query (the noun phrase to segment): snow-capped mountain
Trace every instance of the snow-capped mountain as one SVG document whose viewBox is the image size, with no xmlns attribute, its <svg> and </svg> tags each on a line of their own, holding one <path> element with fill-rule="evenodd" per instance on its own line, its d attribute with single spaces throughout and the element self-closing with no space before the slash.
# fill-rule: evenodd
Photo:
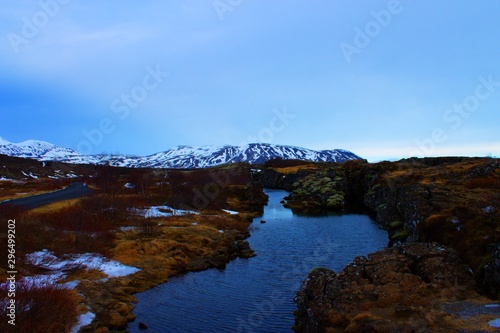
<svg viewBox="0 0 500 333">
<path fill-rule="evenodd" d="M 69 148 L 63 148 L 43 141 L 29 140 L 19 143 L 12 143 L 0 137 L 0 154 L 2 154 L 16 157 L 36 159 L 42 161 L 57 160 L 80 155 L 79 153 Z"/>
<path fill-rule="evenodd" d="M 276 158 L 302 160 L 320 162 L 342 162 L 347 160 L 360 159 L 360 157 L 349 151 L 339 149 L 318 151 L 292 146 L 258 143 L 254 143 L 242 146 L 205 146 L 199 147 L 181 146 L 159 153 L 147 156 L 111 155 L 82 155 L 71 149 L 59 147 L 45 142 L 31 140 L 16 144 L 0 139 L 0 154 L 36 159 L 42 161 L 54 160 L 68 163 L 89 164 L 108 164 L 114 166 L 152 168 L 203 168 L 230 163 L 245 162 L 252 164 L 262 164 L 269 160 Z"/>
</svg>

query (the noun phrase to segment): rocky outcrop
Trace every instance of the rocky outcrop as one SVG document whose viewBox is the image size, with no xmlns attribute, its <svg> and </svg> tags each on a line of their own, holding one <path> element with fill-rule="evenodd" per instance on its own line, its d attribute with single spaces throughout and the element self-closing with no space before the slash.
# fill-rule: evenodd
<svg viewBox="0 0 500 333">
<path fill-rule="evenodd" d="M 267 186 L 286 189 L 290 191 L 286 204 L 298 214 L 320 213 L 325 210 L 331 210 L 339 212 L 354 211 L 362 211 L 370 213 L 380 226 L 387 230 L 389 238 L 389 246 L 406 242 L 424 241 L 441 243 L 456 250 L 461 258 L 473 269 L 477 281 L 487 294 L 496 298 L 500 291 L 500 251 L 495 250 L 500 242 L 500 234 L 497 230 L 497 222 L 500 218 L 500 159 L 484 158 L 445 157 L 442 158 L 407 159 L 396 162 L 383 162 L 372 164 L 361 160 L 348 162 L 341 164 L 324 164 L 308 165 L 280 168 L 269 168 L 260 173 L 261 181 Z"/>
<path fill-rule="evenodd" d="M 323 164 L 269 169 L 262 173 L 267 186 L 286 189 L 291 192 L 285 203 L 297 213 L 309 213 L 326 209 L 343 212 L 353 209 L 368 211 L 380 225 L 388 231 L 390 249 L 375 253 L 366 258 L 358 258 L 338 274 L 327 269 L 318 268 L 310 274 L 297 298 L 296 332 L 488 332 L 494 330 L 487 322 L 500 316 L 498 304 L 485 307 L 489 300 L 483 296 L 498 299 L 500 292 L 500 233 L 498 225 L 500 218 L 500 159 L 486 158 L 446 157 L 442 158 L 407 159 L 395 162 L 368 163 L 364 161 L 351 161 L 341 164 Z"/>
<path fill-rule="evenodd" d="M 455 251 L 433 243 L 408 243 L 374 253 L 366 257 L 358 257 L 339 273 L 326 269 L 319 268 L 312 271 L 304 283 L 302 291 L 296 297 L 297 308 L 295 332 L 479 332 L 489 332 L 494 330 L 488 323 L 496 318 L 500 317 L 500 306 L 477 294 L 475 290 L 475 282 L 467 266 L 462 263 Z M 473 308 L 480 311 L 466 311 Z"/>
</svg>

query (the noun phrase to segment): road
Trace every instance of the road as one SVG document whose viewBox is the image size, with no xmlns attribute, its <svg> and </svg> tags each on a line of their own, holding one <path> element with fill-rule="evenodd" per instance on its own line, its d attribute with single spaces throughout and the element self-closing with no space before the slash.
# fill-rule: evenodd
<svg viewBox="0 0 500 333">
<path fill-rule="evenodd" d="M 2 202 L 1 204 L 10 204 L 24 207 L 30 209 L 32 209 L 46 205 L 59 201 L 79 198 L 89 194 L 93 191 L 88 188 L 85 183 L 78 182 L 72 184 L 64 189 L 48 193 L 17 199 Z"/>
</svg>

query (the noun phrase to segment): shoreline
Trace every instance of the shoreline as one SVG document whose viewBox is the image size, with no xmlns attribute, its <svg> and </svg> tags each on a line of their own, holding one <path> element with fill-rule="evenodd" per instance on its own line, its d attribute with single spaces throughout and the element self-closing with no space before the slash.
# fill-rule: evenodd
<svg viewBox="0 0 500 333">
<path fill-rule="evenodd" d="M 183 250 L 188 253 L 187 245 L 183 248 L 182 243 L 171 243 L 164 237 L 172 235 L 171 230 L 165 235 L 165 230 L 156 236 L 143 239 L 129 240 L 133 232 L 129 231 L 123 233 L 117 241 L 117 245 L 113 250 L 113 254 L 110 259 L 115 260 L 123 264 L 139 268 L 138 272 L 127 276 L 112 278 L 103 283 L 90 280 L 80 282 L 76 288 L 77 291 L 85 295 L 85 304 L 89 307 L 89 311 L 95 314 L 95 318 L 90 325 L 83 326 L 78 332 L 104 332 L 111 331 L 126 332 L 127 326 L 136 319 L 133 313 L 134 305 L 137 301 L 135 294 L 148 290 L 168 281 L 173 277 L 214 268 L 224 269 L 226 264 L 237 258 L 249 258 L 255 255 L 246 239 L 250 236 L 250 232 L 244 233 L 234 230 L 227 230 L 222 234 L 218 229 L 201 225 L 204 243 L 203 247 L 198 247 L 198 251 L 207 253 L 189 258 L 180 254 Z M 239 215 L 223 216 L 221 217 L 240 220 L 247 228 L 260 213 L 243 213 Z M 125 247 L 130 248 L 130 242 L 134 242 L 142 248 L 142 254 L 131 255 L 130 251 L 125 254 L 116 253 Z M 195 218 L 201 220 L 206 216 L 200 215 Z M 177 231 L 168 226 L 162 227 Z"/>
</svg>

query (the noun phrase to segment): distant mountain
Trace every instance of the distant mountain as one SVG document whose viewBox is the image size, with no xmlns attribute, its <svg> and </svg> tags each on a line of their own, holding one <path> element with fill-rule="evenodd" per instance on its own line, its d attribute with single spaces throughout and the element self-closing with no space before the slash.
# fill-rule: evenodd
<svg viewBox="0 0 500 333">
<path fill-rule="evenodd" d="M 269 160 L 276 158 L 310 161 L 317 162 L 343 162 L 349 160 L 360 159 L 360 157 L 349 151 L 339 149 L 318 151 L 292 146 L 261 143 L 254 143 L 242 146 L 205 146 L 201 147 L 181 146 L 148 156 L 112 155 L 83 155 L 71 149 L 59 147 L 46 142 L 31 140 L 15 144 L 0 138 L 0 154 L 18 157 L 30 158 L 42 161 L 54 160 L 68 163 L 89 164 L 108 164 L 114 166 L 142 168 L 202 168 L 231 163 L 244 162 L 252 164 L 262 164 Z"/>
<path fill-rule="evenodd" d="M 43 141 L 29 140 L 19 143 L 12 143 L 0 137 L 0 154 L 16 157 L 36 159 L 42 161 L 63 159 L 80 156 L 80 154 L 69 148 L 63 148 Z"/>
</svg>

